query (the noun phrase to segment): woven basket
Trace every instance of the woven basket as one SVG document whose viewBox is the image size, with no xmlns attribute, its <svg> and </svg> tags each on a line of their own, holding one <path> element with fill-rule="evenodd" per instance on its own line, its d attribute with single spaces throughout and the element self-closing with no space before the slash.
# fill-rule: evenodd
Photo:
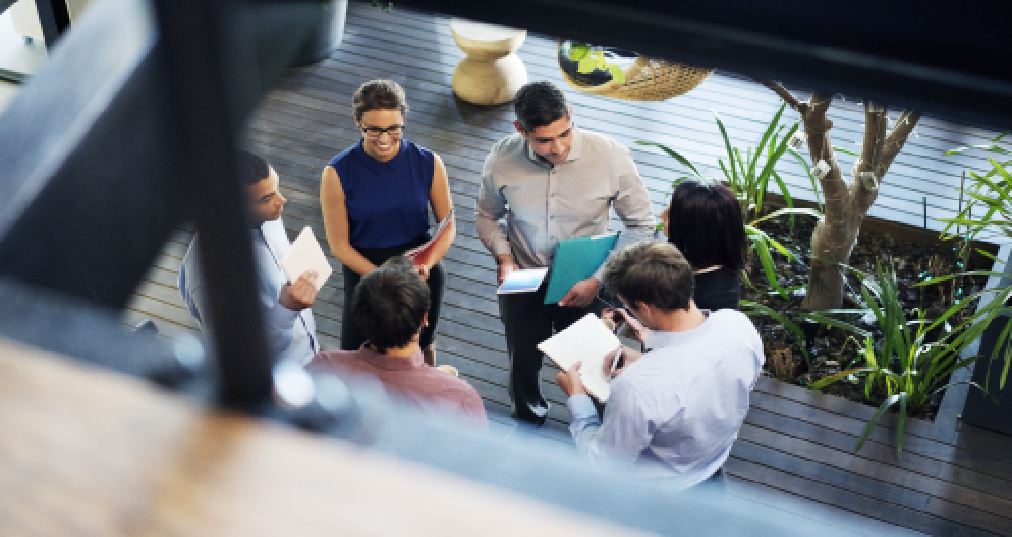
<svg viewBox="0 0 1012 537">
<path fill-rule="evenodd" d="M 695 88 L 716 70 L 694 67 L 640 55 L 634 61 L 625 71 L 625 84 L 619 84 L 614 81 L 595 86 L 584 85 L 571 78 L 565 71 L 561 71 L 563 77 L 569 85 L 580 92 L 619 99 L 642 101 L 660 101 L 683 94 Z M 556 53 L 561 50 L 563 40 L 559 39 Z"/>
</svg>

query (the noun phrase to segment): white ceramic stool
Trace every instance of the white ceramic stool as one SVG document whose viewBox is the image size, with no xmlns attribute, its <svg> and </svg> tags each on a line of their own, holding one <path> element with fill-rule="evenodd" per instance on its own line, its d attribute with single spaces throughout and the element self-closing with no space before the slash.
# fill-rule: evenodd
<svg viewBox="0 0 1012 537">
<path fill-rule="evenodd" d="M 459 62 L 454 71 L 452 79 L 452 90 L 459 98 L 473 104 L 484 105 L 494 105 L 511 101 L 519 88 L 527 82 L 527 73 L 524 65 L 515 52 L 522 44 L 526 35 L 526 30 L 512 28 L 467 20 L 454 17 L 451 22 L 451 31 L 457 45 L 468 55 Z"/>
</svg>

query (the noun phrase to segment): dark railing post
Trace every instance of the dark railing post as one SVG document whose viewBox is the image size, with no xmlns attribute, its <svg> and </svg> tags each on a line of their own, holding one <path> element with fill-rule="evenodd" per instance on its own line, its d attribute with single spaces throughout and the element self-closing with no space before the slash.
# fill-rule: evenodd
<svg viewBox="0 0 1012 537">
<path fill-rule="evenodd" d="M 47 49 L 51 49 L 55 44 L 58 39 L 70 26 L 70 22 L 69 11 L 65 0 L 35 0 L 41 28 Z"/>
<path fill-rule="evenodd" d="M 220 398 L 224 405 L 254 412 L 270 400 L 272 387 L 271 366 L 265 340 L 263 315 L 256 291 L 256 277 L 245 198 L 237 177 L 236 140 L 240 118 L 235 117 L 237 107 L 228 96 L 233 95 L 238 66 L 231 54 L 243 48 L 235 42 L 240 36 L 235 30 L 242 6 L 234 0 L 159 0 L 155 2 L 162 50 L 168 63 L 170 92 L 174 97 L 175 138 L 184 161 L 180 163 L 180 185 L 187 193 L 192 214 L 196 221 L 203 268 L 210 299 L 210 323 L 214 330 L 214 345 L 221 373 Z"/>
</svg>

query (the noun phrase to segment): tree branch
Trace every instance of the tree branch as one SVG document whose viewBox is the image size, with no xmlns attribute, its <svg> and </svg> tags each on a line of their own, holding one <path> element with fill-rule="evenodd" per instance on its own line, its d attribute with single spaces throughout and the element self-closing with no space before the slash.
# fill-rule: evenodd
<svg viewBox="0 0 1012 537">
<path fill-rule="evenodd" d="M 900 115 L 894 125 L 892 130 L 886 138 L 880 160 L 880 165 L 883 177 L 891 165 L 915 127 L 921 116 L 920 111 L 908 110 L 904 110 Z"/>
<path fill-rule="evenodd" d="M 802 112 L 801 107 L 801 102 L 788 90 L 779 82 L 768 79 L 752 79 L 765 86 L 773 91 L 778 95 L 795 111 Z"/>
<path fill-rule="evenodd" d="M 875 176 L 876 187 L 878 181 L 885 173 L 880 167 L 888 124 L 887 112 L 886 108 L 870 101 L 864 101 L 865 126 L 861 152 L 855 172 L 856 176 L 864 172 L 872 172 Z"/>
</svg>

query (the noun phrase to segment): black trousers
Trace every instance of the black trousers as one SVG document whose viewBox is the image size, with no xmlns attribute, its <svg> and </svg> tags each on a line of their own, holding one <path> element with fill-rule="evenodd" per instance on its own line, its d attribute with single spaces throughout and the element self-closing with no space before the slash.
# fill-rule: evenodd
<svg viewBox="0 0 1012 537">
<path fill-rule="evenodd" d="M 541 393 L 540 374 L 543 363 L 543 355 L 536 345 L 563 329 L 590 312 L 599 314 L 605 305 L 598 299 L 585 308 L 561 307 L 557 305 L 544 305 L 548 279 L 537 292 L 499 295 L 500 316 L 504 325 L 510 366 L 508 388 L 514 418 L 539 425 L 544 423 L 550 406 Z"/>
<path fill-rule="evenodd" d="M 345 291 L 342 317 L 341 344 L 341 350 L 357 350 L 365 342 L 365 338 L 358 329 L 352 311 L 352 297 L 361 277 L 349 267 L 343 266 L 344 287 Z M 441 262 L 430 268 L 430 275 L 427 283 L 430 293 L 430 307 L 428 313 L 428 326 L 422 329 L 420 336 L 420 345 L 423 349 L 433 342 L 440 314 L 442 299 L 445 283 L 445 276 Z M 393 256 L 402 254 L 406 251 L 421 245 L 429 240 L 429 235 L 425 234 L 405 244 L 389 248 L 375 249 L 357 248 L 360 254 L 374 264 L 378 266 Z"/>
</svg>

